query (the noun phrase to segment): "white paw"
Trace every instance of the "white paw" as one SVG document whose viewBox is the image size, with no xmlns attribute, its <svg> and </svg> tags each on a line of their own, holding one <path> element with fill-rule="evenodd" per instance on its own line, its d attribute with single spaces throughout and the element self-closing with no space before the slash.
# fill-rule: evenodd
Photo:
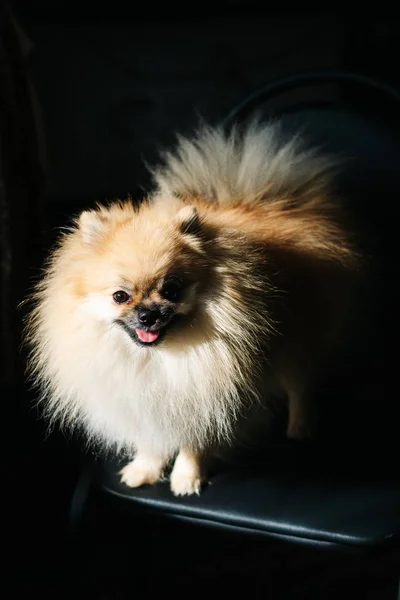
<svg viewBox="0 0 400 600">
<path fill-rule="evenodd" d="M 182 472 L 174 470 L 171 475 L 170 481 L 170 485 L 172 493 L 176 496 L 194 495 L 192 494 L 200 495 L 202 480 L 200 476 L 197 472 L 195 473 Z"/>
<path fill-rule="evenodd" d="M 132 488 L 136 488 L 146 484 L 152 484 L 159 480 L 162 474 L 161 469 L 154 468 L 153 465 L 146 466 L 143 462 L 134 460 L 126 465 L 120 472 L 121 478 L 121 482 Z"/>
</svg>

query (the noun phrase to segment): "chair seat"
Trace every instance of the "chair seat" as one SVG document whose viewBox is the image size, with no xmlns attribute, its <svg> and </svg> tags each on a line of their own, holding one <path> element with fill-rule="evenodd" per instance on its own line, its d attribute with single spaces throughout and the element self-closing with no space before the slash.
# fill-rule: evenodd
<svg viewBox="0 0 400 600">
<path fill-rule="evenodd" d="M 376 548 L 400 543 L 400 487 L 398 474 L 376 466 L 375 470 L 365 461 L 365 468 L 360 466 L 361 457 L 343 461 L 341 467 L 332 455 L 328 456 L 309 448 L 305 450 L 289 443 L 284 449 L 271 449 L 271 459 L 256 467 L 240 466 L 220 466 L 211 473 L 209 481 L 200 496 L 184 497 L 173 497 L 167 481 L 137 489 L 131 489 L 120 483 L 118 473 L 121 466 L 118 462 L 104 462 L 96 473 L 103 491 L 141 508 L 201 523 L 249 533 L 255 533 L 299 543 L 321 546 L 338 546 L 342 549 Z"/>
</svg>

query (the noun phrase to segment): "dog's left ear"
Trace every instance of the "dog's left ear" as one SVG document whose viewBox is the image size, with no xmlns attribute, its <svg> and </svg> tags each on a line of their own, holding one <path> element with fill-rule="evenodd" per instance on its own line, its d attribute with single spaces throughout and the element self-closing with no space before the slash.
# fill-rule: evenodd
<svg viewBox="0 0 400 600">
<path fill-rule="evenodd" d="M 201 232 L 201 225 L 199 217 L 197 210 L 194 206 L 186 206 L 180 210 L 178 214 L 178 221 L 181 233 L 184 235 L 198 236 Z"/>
</svg>

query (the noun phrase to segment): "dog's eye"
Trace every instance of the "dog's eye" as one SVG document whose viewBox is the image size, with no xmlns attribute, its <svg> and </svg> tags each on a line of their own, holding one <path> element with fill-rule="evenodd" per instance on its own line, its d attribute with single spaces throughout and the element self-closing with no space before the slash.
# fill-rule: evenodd
<svg viewBox="0 0 400 600">
<path fill-rule="evenodd" d="M 116 291 L 113 295 L 113 300 L 118 304 L 122 304 L 127 302 L 130 298 L 129 294 L 126 292 L 122 290 L 118 290 L 120 291 Z"/>
<path fill-rule="evenodd" d="M 181 281 L 176 279 L 172 279 L 165 282 L 160 292 L 160 295 L 167 300 L 173 302 L 179 301 L 182 295 L 182 289 L 183 285 Z"/>
</svg>

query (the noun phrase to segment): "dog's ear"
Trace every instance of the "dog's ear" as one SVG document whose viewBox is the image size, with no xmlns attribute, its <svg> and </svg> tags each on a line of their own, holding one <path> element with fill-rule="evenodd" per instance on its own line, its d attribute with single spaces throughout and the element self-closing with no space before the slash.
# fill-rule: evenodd
<svg viewBox="0 0 400 600">
<path fill-rule="evenodd" d="M 100 238 L 105 231 L 107 226 L 107 219 L 104 214 L 94 210 L 89 210 L 81 213 L 77 221 L 78 227 L 81 233 L 82 239 L 85 243 L 89 244 L 93 243 Z"/>
<path fill-rule="evenodd" d="M 180 209 L 177 216 L 179 229 L 187 244 L 194 250 L 199 253 L 203 253 L 204 251 L 203 243 L 202 226 L 196 207 L 188 205 Z"/>
<path fill-rule="evenodd" d="M 185 206 L 179 211 L 178 215 L 178 219 L 180 230 L 183 235 L 199 236 L 201 233 L 201 225 L 199 217 L 197 210 L 194 206 Z"/>
</svg>

